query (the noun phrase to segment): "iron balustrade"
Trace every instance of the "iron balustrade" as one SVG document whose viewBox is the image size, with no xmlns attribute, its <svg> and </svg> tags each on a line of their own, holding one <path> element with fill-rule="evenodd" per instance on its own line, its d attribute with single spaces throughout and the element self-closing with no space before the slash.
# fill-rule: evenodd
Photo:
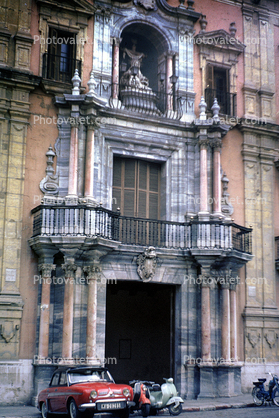
<svg viewBox="0 0 279 418">
<path fill-rule="evenodd" d="M 237 111 L 237 103 L 236 99 L 237 97 L 236 93 L 230 93 L 225 91 L 221 91 L 214 89 L 206 88 L 205 91 L 205 100 L 207 104 L 207 109 L 211 109 L 212 106 L 215 98 L 217 98 L 218 103 L 220 107 L 220 109 L 219 113 L 222 114 L 230 116 L 236 117 Z"/>
<path fill-rule="evenodd" d="M 250 254 L 252 253 L 251 228 L 247 228 L 231 223 L 224 223 L 220 221 L 207 221 L 203 222 L 195 220 L 181 223 L 177 222 L 120 216 L 120 214 L 101 207 L 90 207 L 83 205 L 72 206 L 64 205 L 40 205 L 32 210 L 33 218 L 33 236 L 72 236 L 101 237 L 105 239 L 121 242 L 123 244 L 149 246 L 178 249 L 219 249 L 224 250 L 233 249 Z"/>
<path fill-rule="evenodd" d="M 81 69 L 82 61 L 72 58 L 68 56 L 58 55 L 47 53 L 43 53 L 43 63 L 42 74 L 43 78 L 66 83 L 70 83 L 76 69 L 78 70 L 79 74 L 81 74 Z"/>
</svg>

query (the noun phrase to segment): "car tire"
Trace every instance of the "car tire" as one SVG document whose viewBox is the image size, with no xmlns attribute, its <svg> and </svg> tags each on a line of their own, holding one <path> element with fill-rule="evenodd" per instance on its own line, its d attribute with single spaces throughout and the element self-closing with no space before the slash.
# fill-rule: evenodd
<svg viewBox="0 0 279 418">
<path fill-rule="evenodd" d="M 50 418 L 51 416 L 52 415 L 48 412 L 48 408 L 47 403 L 43 402 L 41 405 L 41 412 L 42 418 Z"/>
<path fill-rule="evenodd" d="M 128 407 L 126 408 L 122 411 L 119 413 L 119 418 L 129 418 L 129 415 L 130 411 Z"/>
<path fill-rule="evenodd" d="M 81 418 L 81 414 L 77 407 L 76 403 L 75 403 L 74 399 L 71 399 L 69 405 L 68 410 L 70 418 Z"/>
<path fill-rule="evenodd" d="M 174 406 L 176 405 L 174 404 L 169 405 L 168 410 L 169 408 L 169 413 L 174 416 L 179 415 L 182 411 L 182 405 L 180 402 L 178 406 Z"/>
</svg>

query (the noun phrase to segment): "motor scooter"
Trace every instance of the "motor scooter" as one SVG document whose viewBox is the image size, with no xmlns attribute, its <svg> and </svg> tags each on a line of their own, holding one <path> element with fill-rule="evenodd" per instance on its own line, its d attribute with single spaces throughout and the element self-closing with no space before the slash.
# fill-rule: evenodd
<svg viewBox="0 0 279 418">
<path fill-rule="evenodd" d="M 184 403 L 183 399 L 179 396 L 176 388 L 173 382 L 173 378 L 167 378 L 169 379 L 164 378 L 165 382 L 161 386 L 153 382 L 145 382 L 147 386 L 150 393 L 151 410 L 150 413 L 152 415 L 156 415 L 157 411 L 164 408 L 168 408 L 170 415 L 179 415 L 182 410 L 182 404 Z"/>
<path fill-rule="evenodd" d="M 133 414 L 134 410 L 141 410 L 142 414 L 143 417 L 147 417 L 150 413 L 150 409 L 151 403 L 149 397 L 149 392 L 145 383 L 147 383 L 144 381 L 134 380 L 129 382 L 129 385 L 133 387 L 133 391 L 134 395 L 133 397 L 133 401 L 135 404 L 130 410 Z"/>
<path fill-rule="evenodd" d="M 268 390 L 265 389 L 264 384 L 266 381 L 266 379 L 258 379 L 258 382 L 253 382 L 254 387 L 252 391 L 252 394 L 254 402 L 256 406 L 260 406 L 267 402 L 272 402 L 277 406 L 279 407 L 279 387 L 278 376 L 270 372 L 268 374 L 272 376 L 272 378 L 269 383 L 268 388 Z"/>
</svg>

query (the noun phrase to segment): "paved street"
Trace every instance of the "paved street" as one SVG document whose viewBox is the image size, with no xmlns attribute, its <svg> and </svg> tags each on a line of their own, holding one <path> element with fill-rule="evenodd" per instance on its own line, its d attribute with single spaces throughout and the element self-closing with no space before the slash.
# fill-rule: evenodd
<svg viewBox="0 0 279 418">
<path fill-rule="evenodd" d="M 204 410 L 200 412 L 184 412 L 179 415 L 179 418 L 223 418 L 261 418 L 264 416 L 268 416 L 268 418 L 278 418 L 279 414 L 279 408 L 273 405 L 273 406 L 260 407 L 238 408 L 232 408 L 212 411 Z M 0 407 L 0 418 L 37 418 L 41 417 L 40 413 L 38 412 L 36 408 L 29 406 L 23 406 L 21 407 Z M 163 414 L 163 418 L 174 418 L 167 414 Z M 58 418 L 61 415 L 57 415 Z"/>
</svg>

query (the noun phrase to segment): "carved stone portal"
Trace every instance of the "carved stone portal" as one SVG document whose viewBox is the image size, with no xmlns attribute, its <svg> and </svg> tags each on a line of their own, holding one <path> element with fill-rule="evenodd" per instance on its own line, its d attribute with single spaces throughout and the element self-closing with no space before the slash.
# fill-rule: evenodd
<svg viewBox="0 0 279 418">
<path fill-rule="evenodd" d="M 157 263 L 156 253 L 154 247 L 150 246 L 141 254 L 137 257 L 137 263 L 138 265 L 137 272 L 140 278 L 145 282 L 152 280 L 153 276 L 154 276 Z"/>
</svg>

